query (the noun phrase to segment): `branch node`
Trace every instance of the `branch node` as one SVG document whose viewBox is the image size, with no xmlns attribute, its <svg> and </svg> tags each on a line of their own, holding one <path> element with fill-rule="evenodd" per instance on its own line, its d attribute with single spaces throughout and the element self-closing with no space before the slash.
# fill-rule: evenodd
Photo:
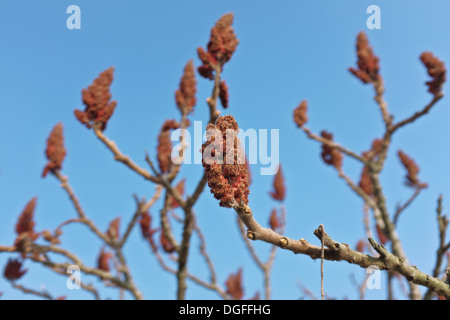
<svg viewBox="0 0 450 320">
<path fill-rule="evenodd" d="M 251 214 L 252 211 L 251 211 L 250 207 L 244 204 L 242 207 L 242 212 L 245 214 Z"/>
<path fill-rule="evenodd" d="M 248 239 L 255 240 L 256 237 L 253 231 L 249 230 L 247 230 L 247 234 L 246 235 Z"/>
<path fill-rule="evenodd" d="M 287 238 L 286 237 L 282 237 L 281 239 L 280 237 L 279 244 L 281 248 L 285 248 L 287 246 L 288 242 Z"/>
</svg>

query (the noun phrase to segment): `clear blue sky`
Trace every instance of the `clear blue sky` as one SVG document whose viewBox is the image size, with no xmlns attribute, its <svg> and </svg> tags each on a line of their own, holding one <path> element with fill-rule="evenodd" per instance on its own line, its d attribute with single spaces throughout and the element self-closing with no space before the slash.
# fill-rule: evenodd
<svg viewBox="0 0 450 320">
<path fill-rule="evenodd" d="M 373 139 L 381 135 L 383 129 L 379 112 L 373 100 L 373 90 L 352 76 L 346 69 L 356 63 L 355 41 L 358 31 L 365 30 L 380 61 L 390 111 L 400 120 L 428 103 L 431 97 L 424 84 L 428 77 L 419 57 L 423 51 L 431 51 L 450 66 L 450 42 L 446 40 L 450 27 L 450 3 L 446 1 L 349 1 L 199 1 L 61 1 L 23 1 L 1 0 L 0 8 L 0 244 L 12 244 L 15 238 L 14 225 L 26 202 L 34 196 L 39 197 L 35 214 L 38 230 L 51 229 L 77 214 L 53 177 L 41 179 L 46 138 L 55 123 L 63 121 L 68 152 L 63 168 L 88 215 L 103 229 L 118 215 L 125 223 L 135 210 L 132 194 L 149 197 L 155 188 L 114 160 L 108 150 L 74 118 L 73 109 L 82 108 L 81 93 L 102 70 L 115 66 L 115 78 L 111 91 L 118 105 L 105 133 L 139 164 L 145 167 L 144 150 L 155 156 L 157 134 L 165 119 L 179 117 L 173 98 L 184 66 L 190 58 L 199 66 L 196 48 L 207 44 L 211 27 L 222 14 L 234 12 L 234 27 L 240 43 L 232 59 L 225 67 L 224 76 L 230 89 L 230 112 L 243 129 L 280 129 L 280 158 L 286 178 L 287 236 L 319 244 L 312 232 L 321 223 L 334 239 L 352 246 L 364 236 L 362 202 L 338 177 L 334 169 L 323 164 L 319 157 L 320 147 L 295 128 L 291 112 L 303 98 L 309 101 L 309 126 L 316 132 L 326 129 L 334 133 L 336 140 L 358 152 L 368 149 Z M 436 199 L 442 192 L 446 209 L 449 205 L 450 186 L 448 122 L 450 118 L 449 100 L 445 97 L 429 115 L 396 134 L 382 179 L 391 212 L 412 193 L 403 185 L 404 171 L 395 154 L 400 147 L 414 158 L 421 168 L 420 177 L 430 185 L 401 218 L 398 230 L 410 261 L 426 272 L 432 272 L 437 246 Z M 255 266 L 239 236 L 234 212 L 220 207 L 207 190 L 195 208 L 199 223 L 208 241 L 208 247 L 222 285 L 230 273 L 243 266 L 245 298 L 262 291 L 262 275 Z M 146 299 L 174 299 L 176 290 L 175 277 L 162 271 L 136 228 L 124 250 L 136 280 Z M 279 250 L 273 269 L 272 283 L 274 299 L 296 299 L 302 296 L 299 281 L 320 297 L 320 262 Z M 344 262 L 325 262 L 325 290 L 329 296 L 337 298 L 357 298 L 357 292 L 349 280 L 351 274 L 362 280 L 365 270 Z M 71 298 L 91 298 L 86 293 L 68 291 L 65 279 L 26 261 L 25 267 L 31 269 L 19 282 L 31 288 L 46 287 L 53 295 L 67 295 Z M 72 249 L 88 264 L 94 265 L 101 245 L 85 228 L 68 227 L 62 238 L 63 246 Z M 277 204 L 268 197 L 273 177 L 259 175 L 254 165 L 250 204 L 260 224 L 266 225 L 270 211 Z M 205 101 L 211 91 L 211 82 L 198 77 L 197 105 L 192 120 L 207 120 L 209 111 Z M 367 8 L 371 3 L 381 7 L 381 30 L 366 30 Z M 68 30 L 66 9 L 71 3 L 81 7 L 81 30 Z M 187 189 L 192 190 L 201 175 L 201 165 L 185 166 L 179 178 L 187 177 Z M 196 255 L 198 242 L 194 240 L 189 270 L 207 280 L 202 260 Z M 191 283 L 186 296 L 192 299 L 217 299 L 217 295 Z M 31 298 L 12 290 L 4 279 L 0 277 L 0 290 L 6 299 Z M 344 169 L 357 182 L 362 168 L 350 159 L 344 159 Z M 368 298 L 385 299 L 385 290 L 367 292 Z M 254 243 L 263 257 L 270 249 L 266 244 Z M 151 210 L 156 222 L 162 203 L 158 202 Z M 101 297 L 118 298 L 114 291 L 104 290 Z M 3 271 L 8 255 L 0 254 L 0 267 Z M 84 277 L 84 281 L 100 285 L 97 280 Z M 396 298 L 403 298 L 401 291 L 396 290 Z M 382 287 L 388 277 L 382 273 Z"/>
</svg>

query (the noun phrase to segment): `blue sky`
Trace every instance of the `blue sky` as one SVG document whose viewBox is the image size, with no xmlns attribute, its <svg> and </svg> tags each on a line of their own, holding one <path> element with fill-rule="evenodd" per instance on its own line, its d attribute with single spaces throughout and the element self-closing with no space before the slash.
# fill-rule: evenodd
<svg viewBox="0 0 450 320">
<path fill-rule="evenodd" d="M 118 215 L 126 222 L 135 210 L 132 194 L 150 197 L 155 187 L 112 159 L 110 152 L 73 117 L 73 110 L 82 108 L 81 93 L 102 70 L 115 66 L 115 78 L 111 90 L 118 105 L 105 133 L 128 155 L 144 167 L 145 150 L 155 157 L 157 135 L 164 120 L 179 117 L 173 98 L 184 66 L 190 58 L 199 66 L 195 48 L 206 45 L 211 28 L 219 17 L 231 11 L 235 16 L 234 28 L 240 43 L 232 59 L 225 67 L 223 75 L 230 88 L 230 108 L 222 113 L 234 115 L 242 129 L 280 129 L 280 159 L 286 179 L 287 236 L 319 244 L 312 232 L 321 223 L 334 239 L 352 246 L 364 236 L 362 202 L 337 176 L 336 172 L 320 160 L 320 145 L 308 139 L 292 122 L 292 111 L 303 98 L 309 101 L 309 128 L 318 133 L 323 129 L 333 132 L 337 141 L 359 153 L 369 148 L 371 141 L 381 135 L 383 128 L 379 111 L 373 100 L 373 90 L 350 74 L 346 69 L 356 64 L 355 40 L 358 32 L 364 29 L 379 59 L 386 87 L 386 99 L 395 119 L 402 119 L 424 106 L 431 98 L 424 83 L 429 79 L 419 57 L 423 51 L 430 51 L 450 65 L 450 43 L 444 39 L 450 28 L 450 3 L 446 1 L 260 1 L 76 1 L 4 1 L 0 1 L 0 147 L 0 244 L 12 244 L 15 238 L 14 225 L 26 202 L 34 196 L 39 197 L 35 214 L 38 230 L 51 229 L 76 214 L 54 177 L 41 178 L 46 138 L 55 123 L 63 121 L 68 152 L 63 168 L 88 215 L 103 229 Z M 412 193 L 403 185 L 404 171 L 395 154 L 400 147 L 415 159 L 421 168 L 420 177 L 430 185 L 401 218 L 398 230 L 408 258 L 423 271 L 432 272 L 437 247 L 436 200 L 442 192 L 446 209 L 450 188 L 448 120 L 450 116 L 449 101 L 444 97 L 428 116 L 396 133 L 382 178 L 391 212 Z M 245 298 L 262 291 L 262 275 L 255 266 L 239 236 L 234 212 L 220 207 L 207 190 L 195 208 L 199 224 L 207 239 L 208 247 L 222 285 L 230 273 L 243 268 Z M 136 228 L 124 250 L 135 278 L 146 299 L 174 299 L 176 288 L 174 277 L 162 271 Z M 273 269 L 273 299 L 296 299 L 302 296 L 299 281 L 320 297 L 320 262 L 279 250 Z M 357 298 L 357 292 L 349 280 L 351 274 L 362 280 L 365 270 L 343 262 L 325 262 L 325 290 L 329 296 L 337 298 Z M 91 298 L 83 292 L 68 292 L 65 279 L 26 261 L 25 266 L 30 269 L 19 282 L 33 288 L 46 287 L 51 293 L 75 298 Z M 68 227 L 62 237 L 63 245 L 77 253 L 87 264 L 94 264 L 102 244 L 82 227 Z M 258 221 L 266 226 L 270 210 L 277 204 L 268 196 L 273 177 L 257 175 L 259 165 L 254 165 L 250 204 Z M 211 90 L 211 81 L 198 77 L 197 105 L 191 120 L 208 120 L 208 108 L 205 101 Z M 366 29 L 367 7 L 373 3 L 381 7 L 381 30 Z M 184 166 L 180 178 L 187 178 L 187 191 L 194 188 L 203 171 L 200 165 Z M 81 30 L 68 30 L 66 8 L 74 3 L 81 8 Z M 189 269 L 195 274 L 207 278 L 202 260 L 197 257 L 197 243 L 194 239 Z M 217 299 L 217 295 L 191 283 L 186 296 L 192 299 Z M 0 277 L 0 290 L 6 299 L 30 298 L 9 288 L 9 284 Z M 361 166 L 346 157 L 343 169 L 358 182 Z M 385 299 L 385 290 L 367 291 L 368 298 Z M 262 243 L 254 243 L 263 257 L 270 248 Z M 162 204 L 158 202 L 151 211 L 156 220 Z M 117 294 L 107 288 L 101 296 L 115 298 Z M 0 265 L 2 269 L 9 256 L 1 254 Z M 397 289 L 396 298 L 405 297 Z M 87 277 L 86 282 L 101 283 Z M 387 281 L 383 272 L 382 285 Z"/>
</svg>

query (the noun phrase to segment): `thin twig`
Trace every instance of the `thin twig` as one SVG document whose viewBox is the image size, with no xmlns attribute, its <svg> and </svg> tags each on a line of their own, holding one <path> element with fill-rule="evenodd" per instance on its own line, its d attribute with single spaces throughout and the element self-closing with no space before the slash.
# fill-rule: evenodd
<svg viewBox="0 0 450 320">
<path fill-rule="evenodd" d="M 364 214 L 363 222 L 365 230 L 366 239 L 373 238 L 372 229 L 371 230 L 370 219 L 370 215 L 369 206 L 365 203 L 363 208 Z M 374 255 L 376 253 L 371 246 L 368 246 L 371 251 L 371 253 Z M 367 244 L 369 244 L 368 241 Z"/>
<path fill-rule="evenodd" d="M 185 142 L 186 138 L 185 134 L 186 132 L 186 128 L 188 121 L 185 111 L 183 111 L 182 115 L 181 124 L 181 128 L 180 128 L 182 133 L 181 137 L 182 141 L 181 146 L 182 144 L 181 149 L 179 153 L 179 158 L 176 165 L 173 162 L 170 168 L 170 171 L 167 176 L 168 181 L 173 181 L 176 177 L 180 171 L 181 167 L 182 162 L 183 164 L 184 158 L 185 150 L 188 146 L 189 145 Z M 182 109 L 185 110 L 187 109 Z"/>
<path fill-rule="evenodd" d="M 40 291 L 28 288 L 22 285 L 18 284 L 14 283 L 16 282 L 11 282 L 12 287 L 22 292 L 22 293 L 34 295 L 39 297 L 42 298 L 50 300 L 54 300 L 53 296 L 51 296 L 46 290 Z"/>
<path fill-rule="evenodd" d="M 411 196 L 403 205 L 398 207 L 395 213 L 393 221 L 394 225 L 396 225 L 400 216 L 400 215 L 417 197 L 420 193 L 422 189 L 421 187 L 416 187 L 413 194 Z"/>
<path fill-rule="evenodd" d="M 360 300 L 364 300 L 365 298 L 365 294 L 367 287 L 367 281 L 371 274 L 366 272 L 363 281 L 359 284 L 356 278 L 355 274 L 352 273 L 350 279 L 353 284 L 357 290 L 358 291 L 359 299 Z"/>
<path fill-rule="evenodd" d="M 376 95 L 375 95 L 374 99 L 377 103 L 378 104 L 382 114 L 383 120 L 384 124 L 385 122 L 386 131 L 389 131 L 392 126 L 392 122 L 393 118 L 392 117 L 389 113 L 387 104 L 385 100 L 384 99 L 384 86 L 383 79 L 380 75 L 377 80 L 378 81 L 373 82 L 373 84 L 375 91 Z"/>
<path fill-rule="evenodd" d="M 388 271 L 388 286 L 387 290 L 388 294 L 388 300 L 395 300 L 394 296 L 393 287 L 393 279 L 394 275 L 392 271 Z"/>
<path fill-rule="evenodd" d="M 336 149 L 361 162 L 365 164 L 366 164 L 367 160 L 363 157 L 350 150 L 335 142 L 329 139 L 326 139 L 319 136 L 312 132 L 308 127 L 304 126 L 300 127 L 306 134 L 309 138 L 335 149 Z"/>
<path fill-rule="evenodd" d="M 318 300 L 318 298 L 314 295 L 312 291 L 306 287 L 299 281 L 298 280 L 298 285 L 305 296 L 309 297 L 312 300 Z"/>
<path fill-rule="evenodd" d="M 214 266 L 212 261 L 206 249 L 206 240 L 202 232 L 197 223 L 196 219 L 195 218 L 193 229 L 196 233 L 199 239 L 200 243 L 200 253 L 204 258 L 209 270 L 210 274 L 210 280 L 211 284 L 215 285 L 217 282 L 217 278 Z"/>
<path fill-rule="evenodd" d="M 443 98 L 444 94 L 442 92 L 438 92 L 437 94 L 433 96 L 432 100 L 421 110 L 416 112 L 411 116 L 399 122 L 394 125 L 393 126 L 391 130 L 392 133 L 399 129 L 400 128 L 408 124 L 413 122 L 422 116 L 428 113 L 431 109 L 439 100 Z"/>
<path fill-rule="evenodd" d="M 81 288 L 89 292 L 93 295 L 96 300 L 101 300 L 100 296 L 97 289 L 91 284 L 86 284 L 79 279 L 79 283 Z M 65 277 L 67 277 L 66 269 L 57 269 L 55 268 L 51 270 L 57 273 L 64 276 Z"/>
<path fill-rule="evenodd" d="M 82 208 L 80 203 L 73 190 L 69 183 L 68 177 L 63 176 L 61 172 L 57 170 L 57 171 L 52 172 L 55 177 L 61 182 L 61 186 L 66 192 L 75 208 L 79 218 L 78 220 L 85 225 L 95 234 L 106 243 L 109 244 L 110 240 L 105 234 L 96 227 L 93 221 L 89 219 Z"/>
<path fill-rule="evenodd" d="M 221 114 L 220 113 L 217 108 L 217 102 L 220 92 L 220 86 L 222 67 L 218 64 L 216 65 L 212 65 L 213 68 L 215 72 L 214 85 L 212 91 L 211 97 L 207 98 L 207 103 L 210 109 L 210 118 L 209 123 L 214 124 L 219 116 Z"/>
<path fill-rule="evenodd" d="M 110 273 L 99 269 L 86 266 L 75 254 L 65 249 L 52 245 L 49 246 L 32 243 L 29 249 L 33 254 L 29 255 L 29 259 L 33 261 L 41 264 L 53 270 L 66 270 L 74 265 L 78 266 L 81 272 L 98 277 L 99 278 L 104 281 L 109 281 L 129 291 L 134 295 L 130 286 L 126 281 L 123 281 Z M 70 262 L 59 263 L 51 261 L 47 254 L 48 253 L 53 253 L 67 258 Z M 0 246 L 0 252 L 20 252 L 20 249 L 14 246 L 7 247 L 3 246 Z"/>
<path fill-rule="evenodd" d="M 324 252 L 324 238 L 323 236 L 324 232 L 324 228 L 322 224 L 319 226 L 319 230 L 322 234 L 321 241 L 321 299 L 324 300 L 325 300 L 324 289 L 324 261 L 325 257 Z"/>
<path fill-rule="evenodd" d="M 271 297 L 271 286 L 270 277 L 272 270 L 273 264 L 275 260 L 277 250 L 278 246 L 272 246 L 270 252 L 268 259 L 265 263 L 264 276 L 265 298 L 268 301 Z M 280 226 L 278 230 L 277 230 L 280 234 L 284 234 L 286 225 L 286 210 L 283 204 L 280 205 L 281 217 Z"/>
<path fill-rule="evenodd" d="M 55 233 L 61 230 L 64 226 L 74 223 L 84 223 L 84 219 L 76 218 L 71 218 L 73 219 L 69 219 L 59 224 L 55 229 Z"/>
<path fill-rule="evenodd" d="M 374 200 L 368 195 L 363 191 L 363 189 L 356 185 L 352 180 L 352 179 L 345 174 L 342 168 L 338 168 L 338 174 L 340 178 L 342 178 L 353 191 L 362 198 L 367 205 L 372 208 L 372 209 L 376 207 L 376 204 Z"/>
<path fill-rule="evenodd" d="M 142 213 L 147 211 L 159 198 L 163 189 L 161 185 L 156 186 L 156 191 L 152 198 L 146 203 L 142 201 L 142 202 L 136 197 L 138 196 L 134 196 L 136 203 L 137 208 L 135 212 L 127 226 L 126 230 L 122 238 L 119 242 L 119 247 L 123 247 L 127 240 L 137 220 L 142 214 Z"/>
<path fill-rule="evenodd" d="M 209 290 L 211 290 L 215 292 L 220 295 L 223 299 L 228 300 L 230 299 L 229 295 L 214 281 L 212 281 L 208 283 L 193 275 L 188 272 L 187 271 L 186 278 L 203 287 Z M 152 251 L 154 254 L 157 260 L 159 265 L 166 271 L 172 274 L 176 275 L 177 271 L 166 264 L 163 257 L 162 256 L 155 248 L 151 246 Z"/>
<path fill-rule="evenodd" d="M 186 206 L 186 202 L 176 188 L 173 188 L 172 184 L 172 180 L 170 180 L 159 172 L 156 169 L 150 157 L 146 151 L 145 161 L 149 164 L 149 165 L 156 176 L 156 183 L 158 183 L 164 186 L 169 194 L 173 197 L 180 207 L 184 207 Z"/>
<path fill-rule="evenodd" d="M 136 164 L 127 156 L 122 153 L 114 141 L 108 139 L 100 129 L 94 128 L 94 132 L 98 138 L 113 154 L 115 160 L 121 162 L 145 179 L 153 182 L 158 183 L 158 180 L 146 170 L 140 167 Z"/>
<path fill-rule="evenodd" d="M 180 247 L 174 235 L 173 234 L 167 214 L 170 206 L 171 200 L 167 191 L 166 191 L 164 199 L 164 205 L 162 209 L 160 211 L 160 217 L 161 231 L 164 235 L 164 236 L 174 249 L 178 252 Z"/>
<path fill-rule="evenodd" d="M 246 235 L 246 231 L 244 227 L 244 225 L 241 219 L 237 215 L 238 228 L 239 226 L 240 233 L 250 254 L 252 258 L 260 269 L 264 270 L 265 266 L 263 262 L 261 261 L 249 239 Z"/>
<path fill-rule="evenodd" d="M 445 253 L 450 249 L 450 243 L 447 244 L 445 243 L 448 224 L 448 220 L 446 216 L 442 214 L 443 209 L 442 204 L 443 197 L 440 195 L 437 202 L 438 202 L 437 209 L 436 208 L 438 225 L 439 235 L 439 245 L 436 254 L 436 261 L 435 266 L 432 273 L 434 277 L 439 277 L 441 271 L 443 260 Z M 434 292 L 432 290 L 428 289 L 424 296 L 424 300 L 430 300 L 434 296 Z"/>
<path fill-rule="evenodd" d="M 271 291 L 270 276 L 274 260 L 275 260 L 277 246 L 273 245 L 270 250 L 269 256 L 266 262 L 262 262 L 255 250 L 246 233 L 243 223 L 239 217 L 237 217 L 238 226 L 242 237 L 250 254 L 257 265 L 263 273 L 264 280 L 264 284 L 265 300 L 269 300 L 271 295 Z M 285 214 L 285 210 L 283 205 L 281 205 L 281 223 L 279 231 L 283 235 L 286 223 Z"/>
<path fill-rule="evenodd" d="M 187 203 L 189 206 L 193 206 L 196 202 L 200 196 L 202 194 L 207 182 L 207 178 L 206 171 L 204 170 L 201 178 L 197 185 L 197 186 L 193 194 L 187 198 Z"/>
<path fill-rule="evenodd" d="M 139 300 L 143 300 L 143 298 L 142 294 L 137 287 L 134 282 L 131 273 L 127 264 L 121 248 L 117 246 L 113 249 L 115 249 L 115 253 L 120 263 L 120 270 L 124 276 L 125 277 L 125 281 L 127 284 L 127 288 L 134 297 L 135 299 Z"/>
</svg>

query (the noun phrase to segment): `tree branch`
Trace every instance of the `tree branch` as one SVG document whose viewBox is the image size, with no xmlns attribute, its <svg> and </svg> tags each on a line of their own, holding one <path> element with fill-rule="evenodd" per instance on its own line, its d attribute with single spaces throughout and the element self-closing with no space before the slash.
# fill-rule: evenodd
<svg viewBox="0 0 450 320">
<path fill-rule="evenodd" d="M 388 252 L 384 247 L 379 245 L 370 237 L 369 241 L 373 248 L 381 255 L 378 259 L 365 254 L 352 250 L 347 244 L 335 242 L 324 230 L 319 228 L 313 232 L 319 239 L 323 239 L 326 248 L 323 253 L 324 259 L 332 261 L 346 261 L 352 264 L 358 265 L 364 268 L 373 267 L 377 267 L 381 270 L 394 270 L 405 276 L 408 280 L 416 284 L 425 286 L 446 297 L 450 297 L 450 286 L 444 282 L 428 275 L 420 271 L 415 267 L 404 262 L 404 260 Z M 247 205 L 234 203 L 233 207 L 236 212 L 248 229 L 247 236 L 253 240 L 261 240 L 275 245 L 298 254 L 304 254 L 309 256 L 313 259 L 319 259 L 322 255 L 322 249 L 309 243 L 304 239 L 294 240 L 278 234 L 272 230 L 263 228 L 254 218 L 251 210 Z"/>
<path fill-rule="evenodd" d="M 159 198 L 163 189 L 161 185 L 157 185 L 156 191 L 153 197 L 146 203 L 143 200 L 142 202 L 136 197 L 138 196 L 134 196 L 136 202 L 137 208 L 135 212 L 127 226 L 126 230 L 122 238 L 118 243 L 119 247 L 123 247 L 127 240 L 137 220 L 142 214 L 142 213 L 147 211 Z"/>
<path fill-rule="evenodd" d="M 414 193 L 411 196 L 403 205 L 398 207 L 394 216 L 393 222 L 396 226 L 401 213 L 415 200 L 420 193 L 422 189 L 421 187 L 415 187 Z"/>
<path fill-rule="evenodd" d="M 445 253 L 450 249 L 450 243 L 447 244 L 445 243 L 448 224 L 448 220 L 446 216 L 442 214 L 442 195 L 440 195 L 437 202 L 438 202 L 437 209 L 436 208 L 439 233 L 439 246 L 436 253 L 436 262 L 435 266 L 433 270 L 433 277 L 439 277 L 441 271 L 443 260 Z M 432 290 L 428 289 L 424 296 L 424 300 L 431 300 L 434 294 Z"/>
<path fill-rule="evenodd" d="M 186 281 L 187 273 L 187 262 L 189 253 L 190 241 L 194 224 L 194 216 L 192 208 L 188 207 L 184 209 L 185 215 L 184 220 L 184 224 L 181 245 L 180 243 L 178 254 L 177 286 L 177 298 L 180 300 L 184 300 L 187 287 Z"/>
<path fill-rule="evenodd" d="M 390 129 L 392 126 L 392 122 L 393 118 L 392 117 L 389 113 L 386 101 L 384 99 L 384 86 L 383 79 L 380 75 L 377 81 L 373 82 L 374 89 L 376 94 L 374 99 L 377 103 L 378 104 L 381 111 L 384 123 L 385 123 L 386 131 L 390 131 Z"/>
<path fill-rule="evenodd" d="M 22 293 L 34 295 L 48 300 L 55 300 L 53 296 L 45 290 L 39 291 L 32 289 L 28 288 L 24 286 L 11 281 L 11 285 L 13 288 L 18 290 L 22 292 Z"/>
<path fill-rule="evenodd" d="M 402 259 L 392 254 L 385 249 L 383 245 L 379 245 L 374 239 L 368 239 L 374 249 L 380 254 L 380 258 L 386 265 L 387 269 L 396 271 L 406 277 L 408 281 L 430 288 L 438 294 L 442 295 L 448 298 L 450 297 L 450 286 L 446 283 L 436 278 L 426 274 L 417 269 L 417 267 L 407 264 L 406 265 Z"/>
<path fill-rule="evenodd" d="M 61 187 L 65 190 L 75 208 L 78 215 L 79 219 L 75 220 L 68 220 L 71 222 L 77 221 L 85 225 L 95 234 L 106 243 L 109 244 L 110 240 L 105 234 L 96 227 L 93 221 L 88 218 L 82 208 L 80 203 L 73 190 L 69 183 L 68 177 L 62 175 L 60 171 L 57 170 L 52 173 L 61 183 Z M 70 222 L 65 222 L 68 223 Z"/>
<path fill-rule="evenodd" d="M 159 183 L 158 179 L 152 175 L 146 170 L 140 167 L 136 164 L 127 156 L 122 153 L 114 141 L 108 139 L 100 129 L 94 127 L 94 132 L 98 138 L 113 154 L 115 160 L 122 163 L 141 176 L 145 179 L 157 183 Z"/>
<path fill-rule="evenodd" d="M 310 139 L 314 140 L 330 147 L 330 148 L 334 148 L 359 161 L 365 164 L 367 163 L 367 160 L 365 159 L 361 156 L 352 151 L 333 141 L 332 140 L 323 138 L 317 135 L 311 131 L 308 127 L 304 126 L 300 127 L 306 134 Z"/>
<path fill-rule="evenodd" d="M 424 115 L 428 113 L 437 102 L 445 96 L 442 92 L 438 92 L 438 93 L 434 95 L 431 101 L 421 110 L 416 112 L 411 116 L 397 123 L 391 128 L 390 132 L 393 133 L 400 128 L 408 124 L 413 122 Z"/>
</svg>

